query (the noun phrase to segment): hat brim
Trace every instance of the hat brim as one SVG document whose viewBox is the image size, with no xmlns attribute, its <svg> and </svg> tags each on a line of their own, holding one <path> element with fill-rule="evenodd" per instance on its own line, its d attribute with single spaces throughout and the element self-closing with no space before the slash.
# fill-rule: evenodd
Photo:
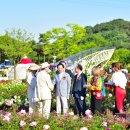
<svg viewBox="0 0 130 130">
<path fill-rule="evenodd" d="M 28 70 L 38 70 L 40 68 L 30 68 L 32 67 L 28 68 Z"/>
<path fill-rule="evenodd" d="M 41 66 L 41 69 L 45 69 L 44 68 L 50 67 L 50 64 L 46 65 Z"/>
</svg>

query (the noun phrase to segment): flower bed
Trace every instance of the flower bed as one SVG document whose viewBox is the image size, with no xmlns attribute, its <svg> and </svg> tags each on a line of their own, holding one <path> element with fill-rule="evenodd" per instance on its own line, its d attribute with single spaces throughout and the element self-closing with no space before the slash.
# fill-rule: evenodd
<svg viewBox="0 0 130 130">
<path fill-rule="evenodd" d="M 86 117 L 81 117 L 81 118 L 74 116 L 73 112 L 73 108 L 74 102 L 72 97 L 70 97 L 70 113 L 63 116 L 57 116 L 55 112 L 54 112 L 56 105 L 54 95 L 52 102 L 52 110 L 51 115 L 49 120 L 46 120 L 42 118 L 36 113 L 34 113 L 31 117 L 28 113 L 28 107 L 27 92 L 27 88 L 26 84 L 21 82 L 22 81 L 12 81 L 4 83 L 0 84 L 0 93 L 1 91 L 0 98 L 0 129 L 11 129 L 20 130 L 18 129 L 25 130 L 23 129 L 32 130 L 34 129 L 39 130 L 44 130 L 48 129 L 53 130 L 88 130 L 86 129 L 95 130 L 99 130 L 97 129 L 104 130 L 114 130 L 116 129 L 121 130 L 126 129 L 126 128 L 129 123 L 129 122 L 125 120 L 125 118 L 114 116 L 110 113 L 105 115 L 98 115 L 92 116 L 89 111 L 86 111 Z M 107 110 L 112 111 L 114 108 L 114 101 L 115 103 L 114 97 L 111 90 L 107 90 L 107 95 L 104 100 L 104 110 Z M 88 107 L 90 107 L 90 94 L 87 90 L 86 98 L 86 102 Z M 125 108 L 128 112 L 130 105 L 126 97 L 125 104 Z M 127 96 L 130 96 L 128 93 Z"/>
<path fill-rule="evenodd" d="M 32 130 L 48 130 L 46 129 L 53 130 L 92 130 L 116 130 L 114 129 L 121 130 L 125 130 L 127 126 L 127 122 L 126 121 L 124 118 L 120 118 L 117 116 L 111 116 L 113 115 L 105 116 L 99 116 L 89 117 L 87 114 L 86 117 L 80 118 L 73 115 L 72 112 L 62 116 L 57 116 L 55 112 L 52 112 L 50 117 L 49 120 L 44 120 L 46 119 L 37 116 L 38 114 L 36 113 L 31 116 L 24 110 L 21 110 L 21 111 L 17 113 L 15 112 L 11 113 L 2 111 L 0 117 L 0 129 L 11 129 L 20 130 L 18 129 L 25 130 L 23 129 Z"/>
</svg>

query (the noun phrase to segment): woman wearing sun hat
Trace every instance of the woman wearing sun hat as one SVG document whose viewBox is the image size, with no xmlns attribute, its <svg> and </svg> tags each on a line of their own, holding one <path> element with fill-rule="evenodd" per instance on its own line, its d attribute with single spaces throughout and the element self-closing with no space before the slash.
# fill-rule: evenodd
<svg viewBox="0 0 130 130">
<path fill-rule="evenodd" d="M 29 72 L 27 78 L 28 93 L 29 107 L 29 113 L 37 112 L 36 111 L 37 107 L 37 103 L 33 101 L 36 95 L 35 96 L 36 85 L 37 87 L 36 77 L 36 73 L 39 68 L 39 66 L 35 64 L 31 64 L 33 65 L 30 65 L 29 70 L 28 68 Z"/>
<path fill-rule="evenodd" d="M 51 100 L 52 96 L 51 95 L 51 91 L 53 90 L 54 86 L 52 83 L 50 76 L 47 72 L 48 72 L 50 64 L 49 65 L 46 61 L 45 63 L 41 64 L 40 72 L 38 72 L 37 77 L 37 83 L 38 93 L 38 97 L 40 101 L 39 102 L 39 106 L 38 110 L 39 108 L 39 113 L 41 114 L 46 118 L 48 118 L 50 113 L 51 104 Z"/>
</svg>

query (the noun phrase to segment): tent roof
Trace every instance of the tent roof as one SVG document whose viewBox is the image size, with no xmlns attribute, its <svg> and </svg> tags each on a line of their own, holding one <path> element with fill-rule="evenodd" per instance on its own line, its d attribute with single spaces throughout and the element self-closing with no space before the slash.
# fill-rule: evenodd
<svg viewBox="0 0 130 130">
<path fill-rule="evenodd" d="M 23 58 L 22 58 L 18 64 L 28 64 L 33 63 L 29 58 L 25 57 Z"/>
</svg>

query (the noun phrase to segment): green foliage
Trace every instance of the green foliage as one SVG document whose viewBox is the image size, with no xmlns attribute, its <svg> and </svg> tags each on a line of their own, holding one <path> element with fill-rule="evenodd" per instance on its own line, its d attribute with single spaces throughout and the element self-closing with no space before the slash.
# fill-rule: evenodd
<svg viewBox="0 0 130 130">
<path fill-rule="evenodd" d="M 33 39 L 31 34 L 26 34 L 28 33 L 24 30 L 17 29 L 19 30 L 14 29 L 10 31 L 6 31 L 5 35 L 1 36 L 0 37 L 0 49 L 2 50 L 2 54 L 3 52 L 11 61 L 18 62 L 21 58 L 22 56 L 27 55 L 31 52 L 32 52 L 31 46 L 32 42 L 31 44 L 32 39 Z"/>
<path fill-rule="evenodd" d="M 129 50 L 124 48 L 119 48 L 121 49 L 117 49 L 114 54 L 112 58 L 112 60 L 119 61 L 122 63 L 123 63 L 124 67 L 125 66 L 130 63 L 130 51 Z"/>
<path fill-rule="evenodd" d="M 123 121 L 119 118 L 117 122 L 115 119 L 117 119 L 112 116 L 110 117 L 109 116 L 111 123 L 107 123 L 107 126 L 103 126 L 103 122 L 109 122 L 108 117 L 103 116 L 103 117 L 98 116 L 94 116 L 94 117 L 90 119 L 84 118 L 75 118 L 75 116 L 72 116 L 68 114 L 65 116 L 58 116 L 54 113 L 52 113 L 49 120 L 46 120 L 43 118 L 38 117 L 36 114 L 31 118 L 30 119 L 28 114 L 22 115 L 24 116 L 19 116 L 18 113 L 14 112 L 13 114 L 12 112 L 12 117 L 10 121 L 3 121 L 1 115 L 0 118 L 0 128 L 1 130 L 6 129 L 14 129 L 35 130 L 42 130 L 45 124 L 49 126 L 48 130 L 80 130 L 80 128 L 84 127 L 89 130 L 106 130 L 108 128 L 112 130 L 118 129 L 119 130 L 125 130 L 125 121 L 121 122 Z M 23 121 L 27 123 L 23 126 L 20 126 L 20 121 Z M 36 126 L 30 126 L 31 121 L 32 122 L 36 122 Z"/>
<path fill-rule="evenodd" d="M 12 81 L 10 82 L 5 82 L 0 84 L 0 91 L 2 92 L 0 96 L 0 130 L 9 129 L 15 129 L 40 130 L 38 129 L 42 130 L 44 125 L 48 125 L 50 126 L 49 130 L 74 130 L 78 130 L 83 127 L 89 128 L 87 129 L 89 130 L 93 130 L 91 129 L 98 130 L 106 130 L 106 128 L 110 128 L 112 130 L 118 129 L 125 130 L 127 125 L 124 123 L 127 123 L 125 119 L 120 117 L 111 115 L 112 114 L 106 115 L 95 115 L 91 118 L 85 117 L 79 117 L 72 114 L 72 109 L 68 114 L 59 116 L 54 112 L 51 112 L 50 118 L 47 120 L 41 117 L 37 112 L 31 115 L 29 115 L 27 110 L 28 106 L 27 97 L 27 88 L 26 84 L 25 84 L 20 81 Z M 104 109 L 110 109 L 110 104 L 114 104 L 113 96 L 109 94 L 108 94 L 105 100 L 106 105 L 103 106 L 107 107 Z M 86 102 L 89 107 L 90 104 L 90 93 L 87 92 L 86 98 Z M 55 97 L 53 94 L 52 105 L 53 110 L 54 110 L 56 104 Z M 14 102 L 9 106 L 4 103 L 8 100 L 9 100 Z M 19 113 L 21 109 L 26 109 L 26 113 L 21 115 Z M 6 115 L 11 119 L 9 121 L 3 120 L 5 114 Z M 26 122 L 26 126 L 20 126 L 20 121 L 24 121 Z M 32 121 L 37 123 L 37 125 L 33 127 L 29 125 Z M 103 124 L 103 122 L 107 123 L 106 127 Z M 74 102 L 70 100 L 74 105 Z"/>
<path fill-rule="evenodd" d="M 17 63 L 18 62 L 22 56 L 26 54 L 28 56 L 35 62 L 37 63 L 41 63 L 45 61 L 52 62 L 53 60 L 53 56 L 57 56 L 57 61 L 65 58 L 78 52 L 80 52 L 87 49 L 100 47 L 105 46 L 114 46 L 117 48 L 116 51 L 113 56 L 112 60 L 116 60 L 115 61 L 119 60 L 125 65 L 129 64 L 130 58 L 129 59 L 130 39 L 130 22 L 122 19 L 116 19 L 109 22 L 98 24 L 93 27 L 91 26 L 87 26 L 84 28 L 76 24 L 67 24 L 65 28 L 54 28 L 48 31 L 43 34 L 40 34 L 39 38 L 39 42 L 37 43 L 34 41 L 32 35 L 27 33 L 26 31 L 18 29 L 18 30 L 14 29 L 11 31 L 6 31 L 5 35 L 0 36 L 0 50 L 2 57 L 2 62 L 6 58 L 7 58 L 13 61 L 15 59 Z M 126 49 L 121 49 L 124 48 Z"/>
<path fill-rule="evenodd" d="M 17 102 L 17 106 L 19 106 L 23 103 L 25 103 L 25 99 L 27 99 L 27 88 L 26 84 L 25 84 L 20 81 L 6 81 L 8 82 L 0 83 L 0 92 L 1 90 L 0 99 L 0 106 L 4 104 L 6 100 L 10 100 L 14 98 L 14 96 L 19 97 L 20 97 L 20 105 L 18 101 Z"/>
<path fill-rule="evenodd" d="M 84 35 L 85 37 L 85 29 L 82 27 L 78 25 L 72 24 L 68 24 L 67 27 L 67 29 L 61 28 L 55 28 L 49 31 L 44 34 L 40 34 L 40 41 L 42 41 L 44 45 L 43 49 L 46 56 L 48 60 L 52 60 L 53 56 L 56 55 L 57 57 L 57 59 L 62 59 L 73 54 L 78 52 L 81 51 L 81 50 L 78 45 L 81 40 Z"/>
</svg>

